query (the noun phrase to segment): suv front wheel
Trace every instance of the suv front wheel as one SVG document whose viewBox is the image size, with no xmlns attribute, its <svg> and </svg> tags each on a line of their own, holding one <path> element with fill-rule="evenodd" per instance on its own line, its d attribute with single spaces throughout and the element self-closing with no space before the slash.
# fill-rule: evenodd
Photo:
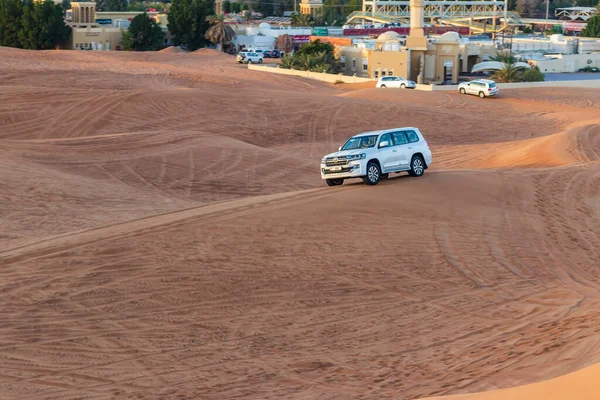
<svg viewBox="0 0 600 400">
<path fill-rule="evenodd" d="M 344 181 L 344 179 L 326 179 L 326 182 L 328 186 L 335 186 L 342 185 Z"/>
<path fill-rule="evenodd" d="M 367 175 L 363 177 L 364 184 L 365 183 L 369 185 L 376 185 L 379 181 L 381 177 L 381 171 L 379 166 L 376 162 L 372 161 L 367 164 Z"/>
<path fill-rule="evenodd" d="M 412 176 L 418 177 L 423 175 L 425 167 L 425 164 L 423 158 L 417 155 L 414 155 L 411 161 L 411 168 L 408 173 Z"/>
</svg>

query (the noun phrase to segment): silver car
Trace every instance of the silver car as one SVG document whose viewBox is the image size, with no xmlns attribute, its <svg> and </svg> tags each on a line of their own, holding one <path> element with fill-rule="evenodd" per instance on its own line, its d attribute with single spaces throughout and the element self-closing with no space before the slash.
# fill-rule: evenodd
<svg viewBox="0 0 600 400">
<path fill-rule="evenodd" d="M 401 89 L 410 88 L 416 88 L 416 83 L 413 81 L 404 79 L 404 78 L 396 76 L 382 76 L 378 81 L 376 87 L 379 88 L 403 88 Z"/>
<path fill-rule="evenodd" d="M 479 79 L 468 82 L 464 82 L 459 84 L 459 92 L 462 94 L 470 94 L 479 96 L 480 98 L 484 98 L 490 96 L 495 96 L 499 94 L 499 89 L 496 83 L 492 80 L 483 79 Z"/>
</svg>

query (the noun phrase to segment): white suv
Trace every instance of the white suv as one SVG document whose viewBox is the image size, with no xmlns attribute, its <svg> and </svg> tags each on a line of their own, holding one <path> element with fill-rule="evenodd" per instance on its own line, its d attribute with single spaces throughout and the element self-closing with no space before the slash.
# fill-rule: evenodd
<svg viewBox="0 0 600 400">
<path fill-rule="evenodd" d="M 386 179 L 389 173 L 407 171 L 412 176 L 421 176 L 432 162 L 432 154 L 425 139 L 419 130 L 413 127 L 405 127 L 379 131 L 366 132 L 352 137 L 344 145 L 340 147 L 338 152 L 327 155 L 322 159 L 320 168 L 321 172 L 321 178 L 325 180 L 329 186 L 335 186 L 342 185 L 345 179 L 362 178 L 365 183 L 371 185 L 376 185 L 380 179 Z"/>
<path fill-rule="evenodd" d="M 249 63 L 263 63 L 263 58 L 262 54 L 260 54 L 252 52 L 248 52 L 245 56 L 244 62 Z"/>
<path fill-rule="evenodd" d="M 395 76 L 382 76 L 378 81 L 375 88 L 403 88 L 401 89 L 410 88 L 416 88 L 416 83 L 413 81 L 407 80 L 401 77 Z"/>
<path fill-rule="evenodd" d="M 459 84 L 459 92 L 462 94 L 470 94 L 477 95 L 482 98 L 490 96 L 495 96 L 499 93 L 499 89 L 497 85 L 493 80 L 480 79 L 468 82 L 464 82 Z"/>
</svg>

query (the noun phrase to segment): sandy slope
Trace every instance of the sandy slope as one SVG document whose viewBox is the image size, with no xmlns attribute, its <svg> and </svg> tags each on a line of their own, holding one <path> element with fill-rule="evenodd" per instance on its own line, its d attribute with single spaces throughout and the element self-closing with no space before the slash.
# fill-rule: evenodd
<svg viewBox="0 0 600 400">
<path fill-rule="evenodd" d="M 593 400 L 597 399 L 600 392 L 600 364 L 598 364 L 580 371 L 573 373 L 551 380 L 540 383 L 513 388 L 468 395 L 459 395 L 434 398 L 438 400 L 502 400 L 506 399 L 521 400 L 537 399 L 558 400 L 573 398 L 585 400 Z"/>
<path fill-rule="evenodd" d="M 415 398 L 504 388 L 554 378 L 600 362 L 600 271 L 598 267 L 600 171 L 600 94 L 596 91 L 557 89 L 506 91 L 501 98 L 485 100 L 453 94 L 343 87 L 250 71 L 215 51 L 154 53 L 30 52 L 0 48 L 0 305 L 0 399 L 151 398 Z M 405 125 L 420 127 L 432 147 L 436 164 L 420 179 L 398 176 L 375 187 L 353 184 L 325 189 L 317 174 L 319 159 L 351 134 L 364 130 Z M 481 398 L 547 398 L 535 388 L 570 387 L 598 372 L 596 366 L 574 375 L 512 392 L 490 392 Z M 589 385 L 589 398 L 600 398 L 600 389 Z"/>
</svg>

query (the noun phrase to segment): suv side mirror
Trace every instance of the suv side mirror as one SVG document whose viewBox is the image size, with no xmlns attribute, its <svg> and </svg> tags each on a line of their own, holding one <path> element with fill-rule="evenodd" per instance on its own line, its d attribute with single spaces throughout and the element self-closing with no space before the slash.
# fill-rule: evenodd
<svg viewBox="0 0 600 400">
<path fill-rule="evenodd" d="M 339 146 L 338 151 L 341 151 L 342 150 L 342 146 Z"/>
<path fill-rule="evenodd" d="M 387 141 L 382 141 L 381 143 L 380 141 L 379 148 L 389 147 L 387 146 L 389 146 L 389 142 Z"/>
</svg>

